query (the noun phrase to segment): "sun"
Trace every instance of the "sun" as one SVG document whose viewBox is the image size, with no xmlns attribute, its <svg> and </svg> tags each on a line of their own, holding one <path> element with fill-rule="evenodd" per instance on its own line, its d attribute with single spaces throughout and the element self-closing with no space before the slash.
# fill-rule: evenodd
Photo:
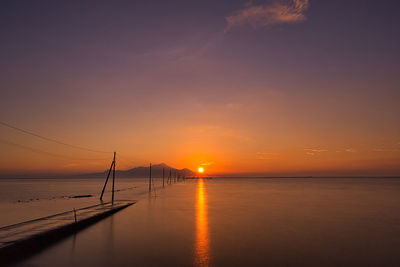
<svg viewBox="0 0 400 267">
<path fill-rule="evenodd" d="M 204 172 L 204 168 L 203 167 L 199 167 L 198 170 L 199 173 L 203 173 Z"/>
</svg>

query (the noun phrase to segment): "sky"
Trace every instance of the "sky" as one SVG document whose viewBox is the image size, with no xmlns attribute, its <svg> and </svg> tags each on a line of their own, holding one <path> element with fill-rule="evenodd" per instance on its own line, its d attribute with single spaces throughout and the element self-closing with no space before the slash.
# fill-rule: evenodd
<svg viewBox="0 0 400 267">
<path fill-rule="evenodd" d="M 303 0 L 135 1 L 1 1 L 0 6 L 0 121 L 45 137 L 99 152 L 75 148 L 35 137 L 0 124 L 0 170 L 4 173 L 31 172 L 48 172 L 67 173 L 105 170 L 111 162 L 113 150 L 117 152 L 117 168 L 124 169 L 147 164 L 165 163 L 175 167 L 196 169 L 202 165 L 209 175 L 237 174 L 296 175 L 400 175 L 400 74 L 400 36 L 398 32 L 400 22 L 398 1 L 346 0 Z"/>
</svg>

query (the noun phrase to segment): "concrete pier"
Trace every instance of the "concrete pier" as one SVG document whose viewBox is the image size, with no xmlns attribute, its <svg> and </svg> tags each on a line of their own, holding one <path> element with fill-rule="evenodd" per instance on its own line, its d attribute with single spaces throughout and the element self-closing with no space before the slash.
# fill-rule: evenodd
<svg viewBox="0 0 400 267">
<path fill-rule="evenodd" d="M 45 248 L 53 243 L 74 233 L 102 219 L 131 205 L 137 203 L 134 201 L 114 201 L 114 203 L 110 202 L 103 203 L 57 214 L 37 219 L 16 224 L 0 228 L 0 263 L 4 264 L 17 261 Z"/>
</svg>

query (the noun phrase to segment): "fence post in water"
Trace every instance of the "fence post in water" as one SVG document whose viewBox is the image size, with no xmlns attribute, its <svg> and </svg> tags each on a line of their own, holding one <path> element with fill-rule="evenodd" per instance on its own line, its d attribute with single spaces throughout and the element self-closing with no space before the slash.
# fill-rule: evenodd
<svg viewBox="0 0 400 267">
<path fill-rule="evenodd" d="M 103 187 L 102 192 L 100 198 L 101 201 L 103 197 L 103 196 L 108 180 L 111 173 L 111 171 L 115 163 L 115 157 L 110 166 L 110 167 L 105 183 Z"/>
<path fill-rule="evenodd" d="M 116 152 L 114 152 L 113 167 L 113 176 L 112 191 L 112 204 L 114 201 L 114 192 L 115 176 L 115 167 L 116 163 L 115 165 L 116 161 L 115 163 L 116 157 Z"/>
<path fill-rule="evenodd" d="M 149 173 L 149 192 L 151 192 L 151 188 L 152 184 L 151 186 L 152 180 L 152 175 L 151 170 L 152 172 L 151 168 L 152 166 L 150 162 Z"/>
<path fill-rule="evenodd" d="M 171 169 L 170 167 L 169 178 L 169 184 L 171 184 L 171 180 L 172 176 L 171 173 Z"/>
<path fill-rule="evenodd" d="M 164 167 L 163 169 L 162 175 L 163 181 L 163 189 L 164 187 Z"/>
<path fill-rule="evenodd" d="M 74 215 L 75 223 L 77 223 L 76 211 L 74 207 L 73 212 L 74 210 Z"/>
</svg>

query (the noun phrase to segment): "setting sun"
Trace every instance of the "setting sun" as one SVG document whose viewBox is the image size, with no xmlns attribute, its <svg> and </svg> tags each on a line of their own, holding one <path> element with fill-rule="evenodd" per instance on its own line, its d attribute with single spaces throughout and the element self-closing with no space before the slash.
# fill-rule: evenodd
<svg viewBox="0 0 400 267">
<path fill-rule="evenodd" d="M 199 173 L 203 173 L 204 172 L 204 168 L 203 167 L 199 167 L 198 170 Z"/>
</svg>

